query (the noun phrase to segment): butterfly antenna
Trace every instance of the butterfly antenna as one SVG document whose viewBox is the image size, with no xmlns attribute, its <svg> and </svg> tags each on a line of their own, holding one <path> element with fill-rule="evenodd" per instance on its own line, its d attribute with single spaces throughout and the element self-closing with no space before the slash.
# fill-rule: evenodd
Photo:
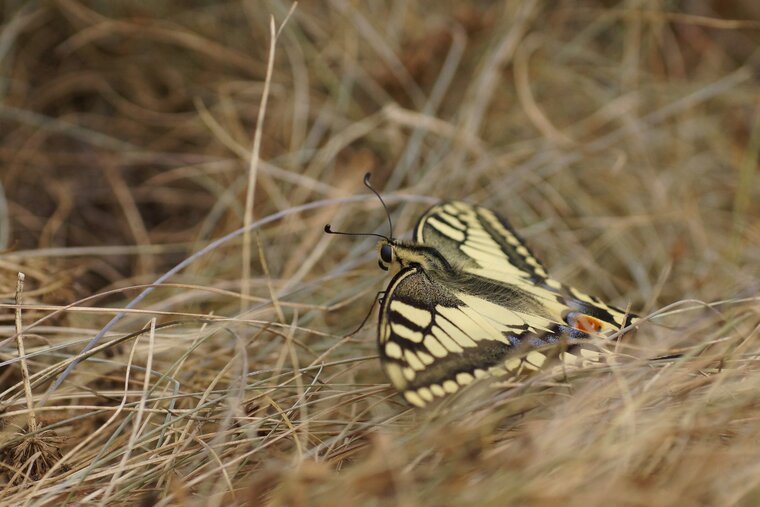
<svg viewBox="0 0 760 507">
<path fill-rule="evenodd" d="M 390 238 L 392 241 L 393 237 L 393 228 L 390 214 L 388 208 L 386 204 L 379 193 L 373 188 L 369 181 L 371 176 L 371 172 L 367 172 L 364 178 L 364 183 L 366 187 L 370 190 L 377 196 L 381 203 L 386 213 L 388 219 L 390 232 Z"/>
<path fill-rule="evenodd" d="M 331 224 L 325 224 L 324 229 L 325 233 L 331 234 L 351 236 L 375 236 L 386 240 L 390 242 L 390 239 L 385 236 L 379 234 L 371 233 L 355 233 L 349 232 L 335 231 L 331 229 Z"/>
</svg>

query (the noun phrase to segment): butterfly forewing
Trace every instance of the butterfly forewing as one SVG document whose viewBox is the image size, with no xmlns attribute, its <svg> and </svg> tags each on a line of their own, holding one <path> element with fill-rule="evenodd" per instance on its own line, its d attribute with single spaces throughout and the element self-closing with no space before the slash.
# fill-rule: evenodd
<svg viewBox="0 0 760 507">
<path fill-rule="evenodd" d="M 420 219 L 415 229 L 415 242 L 433 246 L 464 271 L 472 273 L 504 283 L 516 285 L 544 300 L 548 309 L 560 312 L 562 318 L 569 311 L 593 316 L 607 324 L 604 331 L 611 331 L 629 325 L 633 318 L 630 314 L 551 278 L 541 263 L 507 221 L 489 209 L 460 202 L 447 202 L 432 207 Z"/>
<path fill-rule="evenodd" d="M 489 271 L 509 276 L 509 282 L 520 280 L 540 282 L 549 276 L 544 268 L 508 223 L 486 208 L 453 201 L 437 205 L 428 210 L 420 219 L 415 229 L 415 242 L 433 246 L 445 256 L 466 271 L 484 272 Z"/>
</svg>

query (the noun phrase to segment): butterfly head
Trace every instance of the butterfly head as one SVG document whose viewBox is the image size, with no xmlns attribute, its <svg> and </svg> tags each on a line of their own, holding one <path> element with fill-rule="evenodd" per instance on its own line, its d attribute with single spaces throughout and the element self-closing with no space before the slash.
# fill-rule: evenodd
<svg viewBox="0 0 760 507">
<path fill-rule="evenodd" d="M 394 239 L 392 221 L 387 207 L 381 196 L 369 183 L 370 173 L 366 173 L 364 183 L 378 198 L 382 204 L 388 218 L 389 230 L 389 236 L 373 233 L 360 233 L 333 231 L 328 223 L 324 229 L 326 233 L 353 236 L 375 236 L 382 239 L 377 242 L 378 264 L 381 269 L 388 271 L 392 268 L 402 268 L 418 266 L 428 270 L 441 269 L 445 270 L 450 269 L 450 265 L 436 249 L 412 242 Z"/>
<path fill-rule="evenodd" d="M 406 268 L 419 268 L 426 271 L 448 272 L 452 270 L 452 266 L 441 254 L 437 249 L 414 242 L 401 240 L 392 240 L 384 239 L 377 242 L 378 260 L 379 267 L 385 271 L 395 271 Z"/>
</svg>

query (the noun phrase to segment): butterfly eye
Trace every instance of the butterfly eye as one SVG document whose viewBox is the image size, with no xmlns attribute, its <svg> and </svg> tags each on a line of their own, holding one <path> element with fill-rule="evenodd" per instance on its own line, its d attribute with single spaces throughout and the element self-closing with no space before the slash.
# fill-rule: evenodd
<svg viewBox="0 0 760 507">
<path fill-rule="evenodd" d="M 388 264 L 392 263 L 393 257 L 393 253 L 392 248 L 390 244 L 383 244 L 380 251 L 380 256 L 383 262 Z"/>
<path fill-rule="evenodd" d="M 378 260 L 378 264 L 381 269 L 385 271 L 388 271 L 388 266 L 385 264 L 384 264 L 382 260 Z"/>
</svg>

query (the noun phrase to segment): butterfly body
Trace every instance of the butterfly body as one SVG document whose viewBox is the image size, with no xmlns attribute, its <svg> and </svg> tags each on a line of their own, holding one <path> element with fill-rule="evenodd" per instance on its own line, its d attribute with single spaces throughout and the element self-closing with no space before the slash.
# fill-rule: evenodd
<svg viewBox="0 0 760 507">
<path fill-rule="evenodd" d="M 559 343 L 568 347 L 588 339 L 590 332 L 608 334 L 617 331 L 631 323 L 633 316 L 551 279 L 545 269 L 507 222 L 489 209 L 460 202 L 446 202 L 434 206 L 423 215 L 415 228 L 413 241 L 383 240 L 378 243 L 380 268 L 396 272 L 382 300 L 378 328 L 378 345 L 382 364 L 391 382 L 410 403 L 420 407 L 479 378 L 539 369 L 547 358 L 547 351 L 556 350 Z"/>
</svg>

